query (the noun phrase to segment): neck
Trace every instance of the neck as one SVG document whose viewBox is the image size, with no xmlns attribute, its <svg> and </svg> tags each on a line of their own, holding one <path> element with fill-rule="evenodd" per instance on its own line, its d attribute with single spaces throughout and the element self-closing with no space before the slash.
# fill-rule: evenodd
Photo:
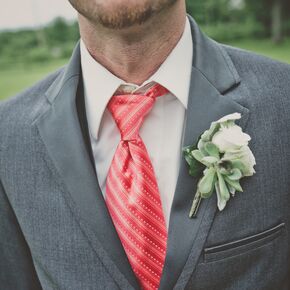
<svg viewBox="0 0 290 290">
<path fill-rule="evenodd" d="M 117 30 L 105 28 L 100 25 L 91 22 L 79 14 L 80 34 L 88 50 L 95 60 L 101 64 L 118 77 L 126 82 L 140 85 L 153 74 L 154 74 L 170 53 L 181 37 L 184 30 L 186 15 L 184 1 L 177 1 L 177 4 L 154 16 L 144 24 L 132 27 L 122 30 Z"/>
</svg>

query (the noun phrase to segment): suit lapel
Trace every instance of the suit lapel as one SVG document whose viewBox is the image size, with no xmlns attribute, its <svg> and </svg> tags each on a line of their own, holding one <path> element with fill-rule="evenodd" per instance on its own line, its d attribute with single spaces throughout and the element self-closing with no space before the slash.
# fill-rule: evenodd
<svg viewBox="0 0 290 290">
<path fill-rule="evenodd" d="M 238 112 L 242 114 L 242 118 L 239 125 L 243 127 L 246 123 L 248 115 L 248 110 L 228 97 L 222 94 L 238 86 L 240 81 L 237 73 L 230 59 L 223 50 L 220 45 L 202 35 L 194 21 L 190 18 L 191 22 L 194 47 L 194 57 L 192 66 L 191 81 L 188 105 L 186 116 L 185 130 L 182 147 L 194 144 L 205 130 L 209 128 L 211 122 L 217 120 L 223 116 L 231 113 Z M 167 254 L 160 286 L 160 289 L 184 288 L 190 276 L 194 270 L 214 218 L 217 208 L 215 195 L 208 199 L 202 200 L 197 217 L 193 219 L 189 219 L 188 215 L 196 189 L 198 178 L 192 178 L 188 173 L 188 167 L 183 157 L 181 156 L 179 175 L 172 207 L 169 226 Z M 240 90 L 241 95 L 247 92 Z"/>
<path fill-rule="evenodd" d="M 60 180 L 64 183 L 66 188 L 69 193 L 68 197 L 73 202 L 68 202 L 83 231 L 91 242 L 91 244 L 101 260 L 120 287 L 133 288 L 138 288 L 138 284 L 114 227 L 109 214 L 95 174 L 94 167 L 90 159 L 88 152 L 89 146 L 85 144 L 83 136 L 88 137 L 88 133 L 85 124 L 81 122 L 82 132 L 78 118 L 84 122 L 84 115 L 78 114 L 76 106 L 76 94 L 82 94 L 80 87 L 80 63 L 79 46 L 77 46 L 70 62 L 63 75 L 51 86 L 46 95 L 50 104 L 49 108 L 37 121 L 37 126 L 50 158 L 58 172 Z M 83 101 L 78 101 L 78 105 L 84 105 Z M 84 96 L 78 95 L 78 100 Z"/>
</svg>

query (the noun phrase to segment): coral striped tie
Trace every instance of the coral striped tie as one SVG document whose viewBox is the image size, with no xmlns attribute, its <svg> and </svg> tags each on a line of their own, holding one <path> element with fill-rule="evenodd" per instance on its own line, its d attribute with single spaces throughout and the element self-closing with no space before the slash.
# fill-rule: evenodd
<svg viewBox="0 0 290 290">
<path fill-rule="evenodd" d="M 167 233 L 157 182 L 151 161 L 145 146 L 139 134 L 139 130 L 143 122 L 145 117 L 151 110 L 155 102 L 156 97 L 164 95 L 169 91 L 157 83 L 143 95 L 133 94 L 116 95 L 111 98 L 108 107 L 119 129 L 121 136 L 121 140 L 117 148 L 110 167 L 106 183 L 106 203 L 114 224 L 133 270 L 143 290 L 144 289 L 158 289 L 166 255 Z"/>
</svg>

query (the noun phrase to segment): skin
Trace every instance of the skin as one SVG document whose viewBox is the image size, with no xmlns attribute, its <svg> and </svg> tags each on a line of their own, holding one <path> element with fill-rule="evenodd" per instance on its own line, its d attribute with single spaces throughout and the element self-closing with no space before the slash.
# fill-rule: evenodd
<svg viewBox="0 0 290 290">
<path fill-rule="evenodd" d="M 88 50 L 95 60 L 99 62 L 116 76 L 127 82 L 140 85 L 152 75 L 165 60 L 177 43 L 181 36 L 185 25 L 186 17 L 185 0 L 69 0 L 72 5 L 78 12 L 80 31 L 81 36 Z"/>
</svg>

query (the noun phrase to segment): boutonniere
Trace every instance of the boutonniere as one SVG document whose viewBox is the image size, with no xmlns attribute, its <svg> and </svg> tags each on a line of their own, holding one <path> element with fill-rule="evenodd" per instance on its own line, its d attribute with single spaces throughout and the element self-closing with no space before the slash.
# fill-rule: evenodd
<svg viewBox="0 0 290 290">
<path fill-rule="evenodd" d="M 226 204 L 230 197 L 235 195 L 236 191 L 241 192 L 243 191 L 240 183 L 240 179 L 247 176 L 251 176 L 255 173 L 254 166 L 256 164 L 254 156 L 248 145 L 251 138 L 248 134 L 244 133 L 240 127 L 234 122 L 242 117 L 239 113 L 234 113 L 223 117 L 219 120 L 212 123 L 209 129 L 204 132 L 199 139 L 196 145 L 188 146 L 183 149 L 184 156 L 189 166 L 189 174 L 196 177 L 202 175 L 198 183 L 196 192 L 189 215 L 190 218 L 195 217 L 197 212 L 202 198 L 209 198 L 215 190 L 217 197 L 217 205 L 220 212 L 225 208 Z"/>
</svg>

